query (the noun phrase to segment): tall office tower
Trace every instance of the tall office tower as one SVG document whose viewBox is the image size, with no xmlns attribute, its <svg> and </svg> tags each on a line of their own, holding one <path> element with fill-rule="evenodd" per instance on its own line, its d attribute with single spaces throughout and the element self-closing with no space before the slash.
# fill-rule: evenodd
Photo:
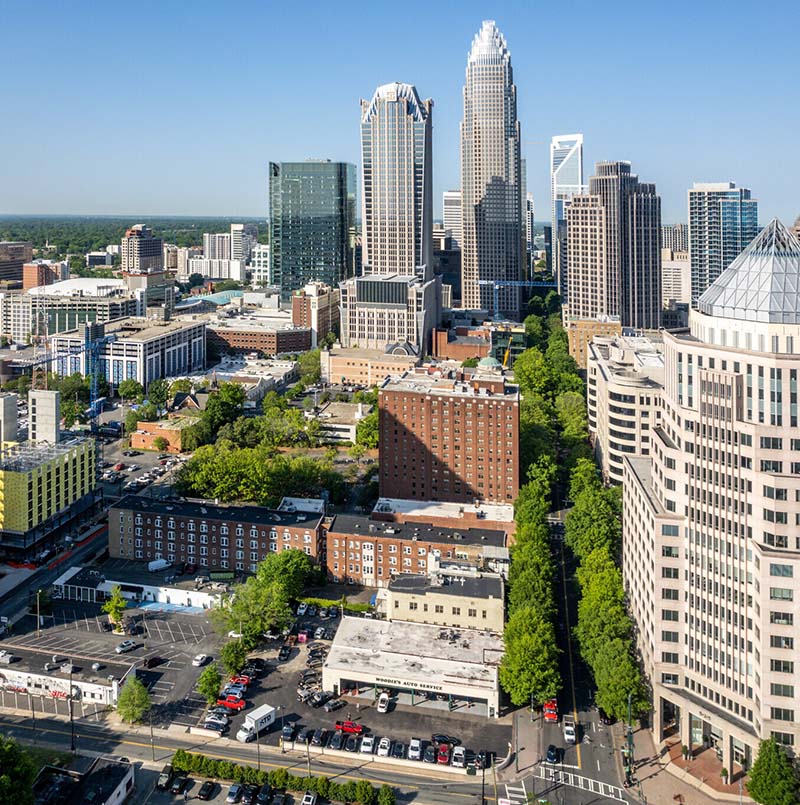
<svg viewBox="0 0 800 805">
<path fill-rule="evenodd" d="M 505 40 L 493 21 L 484 21 L 472 44 L 467 63 L 463 102 L 464 109 L 461 131 L 462 203 L 463 212 L 462 285 L 463 307 L 493 311 L 494 288 L 487 281 L 517 281 L 521 279 L 524 262 L 523 251 L 522 177 L 520 150 L 520 126 L 517 118 L 516 97 L 510 54 Z M 499 312 L 514 319 L 520 317 L 521 299 L 520 287 L 500 287 L 499 292 Z"/>
<path fill-rule="evenodd" d="M 149 226 L 139 224 L 132 227 L 127 230 L 121 242 L 121 267 L 123 272 L 148 273 L 161 271 L 163 267 L 163 240 L 154 236 Z"/>
<path fill-rule="evenodd" d="M 800 644 L 795 620 L 800 592 L 800 530 L 795 516 L 800 493 L 797 393 L 800 329 L 800 241 L 776 219 L 762 231 L 700 297 L 689 315 L 689 332 L 664 332 L 665 381 L 661 405 L 661 426 L 649 430 L 649 456 L 625 459 L 622 551 L 623 571 L 641 659 L 653 694 L 653 727 L 657 744 L 673 719 L 680 741 L 690 749 L 715 748 L 732 779 L 745 767 L 750 770 L 761 740 L 771 738 L 800 751 L 800 713 L 796 708 Z"/>
<path fill-rule="evenodd" d="M 495 358 L 482 358 L 474 374 L 452 371 L 433 376 L 408 372 L 401 377 L 387 378 L 378 392 L 380 447 L 380 496 L 431 501 L 450 501 L 473 504 L 476 500 L 507 504 L 513 503 L 519 491 L 519 387 L 509 381 Z"/>
<path fill-rule="evenodd" d="M 588 195 L 574 197 L 567 209 L 567 279 L 569 287 L 567 311 L 568 318 L 591 318 L 601 315 L 619 316 L 623 327 L 642 329 L 656 329 L 660 325 L 661 305 L 660 197 L 656 194 L 655 185 L 640 183 L 637 176 L 631 173 L 630 162 L 598 162 L 595 175 L 591 177 Z"/>
<path fill-rule="evenodd" d="M 60 392 L 47 390 L 30 390 L 28 395 L 29 401 L 29 441 L 36 443 L 46 442 L 52 444 L 57 444 L 60 440 Z"/>
<path fill-rule="evenodd" d="M 737 187 L 733 182 L 718 183 L 695 183 L 688 193 L 689 223 L 689 248 L 692 277 L 692 305 L 696 306 L 698 299 L 714 281 L 758 234 L 758 201 L 751 197 L 751 190 Z"/>
<path fill-rule="evenodd" d="M 203 257 L 207 259 L 222 260 L 231 260 L 231 233 L 203 233 Z"/>
<path fill-rule="evenodd" d="M 432 100 L 421 101 L 413 84 L 392 83 L 378 87 L 370 101 L 361 99 L 362 192 L 363 274 L 397 274 L 428 279 L 432 272 Z"/>
<path fill-rule="evenodd" d="M 15 281 L 20 281 L 23 277 L 23 265 L 31 262 L 33 258 L 32 242 L 25 242 L 3 241 L 0 244 L 0 280 Z"/>
<path fill-rule="evenodd" d="M 233 223 L 230 227 L 230 259 L 246 261 L 249 260 L 252 247 L 251 237 L 245 230 L 245 225 Z"/>
<path fill-rule="evenodd" d="M 688 225 L 684 224 L 675 224 L 671 225 L 662 225 L 662 248 L 675 252 L 688 252 L 688 245 L 689 241 L 688 230 Z"/>
<path fill-rule="evenodd" d="M 568 291 L 566 276 L 567 251 L 566 238 L 567 219 L 566 211 L 573 197 L 585 192 L 583 162 L 583 134 L 556 135 L 551 139 L 550 150 L 551 206 L 551 256 L 552 270 L 563 302 L 567 301 Z"/>
<path fill-rule="evenodd" d="M 350 275 L 349 267 L 352 261 L 350 231 L 355 221 L 356 173 L 352 164 L 327 160 L 310 160 L 302 162 L 269 163 L 270 232 L 270 283 L 281 287 L 281 297 L 288 301 L 293 291 L 303 288 L 310 282 L 321 281 L 333 288 Z"/>
<path fill-rule="evenodd" d="M 535 223 L 534 218 L 535 209 L 534 204 L 534 199 L 532 193 L 526 193 L 525 206 L 525 230 L 526 248 L 529 260 L 533 252 L 534 248 Z"/>
<path fill-rule="evenodd" d="M 461 249 L 463 223 L 462 214 L 462 203 L 460 190 L 443 191 L 443 224 L 445 229 L 450 233 L 451 239 L 451 244 L 454 248 Z"/>
</svg>

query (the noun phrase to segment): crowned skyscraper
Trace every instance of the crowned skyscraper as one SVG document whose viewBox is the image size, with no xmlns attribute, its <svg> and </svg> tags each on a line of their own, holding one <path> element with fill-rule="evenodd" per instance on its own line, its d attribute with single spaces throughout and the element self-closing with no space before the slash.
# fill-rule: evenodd
<svg viewBox="0 0 800 805">
<path fill-rule="evenodd" d="M 520 149 L 520 126 L 517 119 L 516 94 L 509 50 L 504 38 L 493 21 L 485 21 L 473 41 L 466 68 L 466 80 L 463 92 L 464 110 L 461 133 L 463 233 L 462 254 L 462 291 L 464 307 L 493 310 L 493 287 L 485 281 L 516 281 L 522 278 L 524 236 L 522 183 Z M 499 290 L 499 306 L 502 313 L 517 319 L 521 306 L 520 288 L 502 286 Z"/>
<path fill-rule="evenodd" d="M 552 223 L 551 235 L 553 272 L 563 301 L 567 302 L 567 260 L 566 237 L 567 216 L 566 211 L 573 197 L 585 192 L 583 162 L 583 134 L 556 135 L 551 139 L 550 154 Z"/>
</svg>

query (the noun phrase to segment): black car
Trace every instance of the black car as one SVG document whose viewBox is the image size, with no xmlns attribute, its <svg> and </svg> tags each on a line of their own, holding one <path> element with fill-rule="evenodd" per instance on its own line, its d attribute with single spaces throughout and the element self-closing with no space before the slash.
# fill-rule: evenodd
<svg viewBox="0 0 800 805">
<path fill-rule="evenodd" d="M 199 800 L 208 801 L 212 799 L 216 792 L 216 783 L 212 781 L 208 780 L 203 783 L 198 792 L 197 797 Z"/>
<path fill-rule="evenodd" d="M 404 759 L 406 756 L 406 746 L 402 741 L 397 741 L 393 746 L 390 753 L 391 757 L 399 759 Z"/>
<path fill-rule="evenodd" d="M 164 662 L 163 658 L 154 655 L 149 657 L 148 657 L 143 660 L 143 667 L 146 669 L 150 669 L 156 667 Z"/>
<path fill-rule="evenodd" d="M 243 786 L 241 801 L 242 805 L 252 805 L 255 803 L 258 792 L 258 787 L 254 785 L 249 784 Z"/>
<path fill-rule="evenodd" d="M 325 691 L 321 691 L 313 695 L 310 702 L 313 707 L 320 707 L 324 705 L 327 701 L 333 697 L 332 693 Z"/>
<path fill-rule="evenodd" d="M 432 743 L 437 744 L 448 744 L 452 746 L 457 746 L 462 742 L 458 738 L 444 734 L 432 734 L 431 739 Z"/>
<path fill-rule="evenodd" d="M 270 785 L 266 782 L 260 789 L 256 797 L 256 802 L 259 805 L 266 805 L 270 802 L 272 790 Z"/>
<path fill-rule="evenodd" d="M 437 750 L 435 744 L 429 744 L 425 749 L 422 760 L 426 763 L 431 763 L 435 764 L 437 761 Z"/>
<path fill-rule="evenodd" d="M 546 761 L 549 763 L 555 764 L 559 762 L 559 751 L 556 746 L 552 744 L 548 746 L 546 756 Z"/>
<path fill-rule="evenodd" d="M 359 736 L 351 734 L 347 738 L 344 747 L 345 751 L 352 752 L 357 752 L 359 745 Z"/>
<path fill-rule="evenodd" d="M 324 746 L 325 740 L 327 734 L 325 729 L 320 728 L 314 731 L 311 742 L 315 746 Z"/>
<path fill-rule="evenodd" d="M 336 750 L 341 750 L 343 746 L 345 738 L 344 734 L 340 732 L 334 732 L 330 740 L 329 744 L 329 748 Z"/>
<path fill-rule="evenodd" d="M 290 799 L 289 795 L 285 793 L 282 792 L 275 794 L 272 801 L 272 805 L 289 805 Z"/>
<path fill-rule="evenodd" d="M 257 679 L 261 677 L 263 673 L 260 669 L 252 665 L 247 664 L 243 667 L 240 673 L 246 675 L 252 679 Z"/>
<path fill-rule="evenodd" d="M 291 654 L 291 648 L 288 646 L 282 646 L 278 654 L 278 660 L 282 662 L 288 660 Z"/>
<path fill-rule="evenodd" d="M 204 729 L 216 732 L 221 736 L 227 733 L 230 729 L 229 725 L 216 722 L 206 721 L 203 726 Z"/>
<path fill-rule="evenodd" d="M 257 669 L 262 673 L 268 668 L 266 661 L 263 658 L 255 657 L 247 659 L 247 664 Z"/>
<path fill-rule="evenodd" d="M 324 706 L 324 710 L 329 713 L 334 711 L 340 708 L 345 706 L 345 702 L 339 699 L 335 699 L 327 702 Z"/>
<path fill-rule="evenodd" d="M 301 743 L 308 743 L 311 739 L 314 732 L 313 728 L 303 727 L 299 732 L 296 739 L 296 742 Z"/>
<path fill-rule="evenodd" d="M 189 781 L 188 777 L 184 775 L 180 775 L 174 779 L 170 788 L 170 793 L 174 795 L 182 794 L 188 785 Z"/>
</svg>

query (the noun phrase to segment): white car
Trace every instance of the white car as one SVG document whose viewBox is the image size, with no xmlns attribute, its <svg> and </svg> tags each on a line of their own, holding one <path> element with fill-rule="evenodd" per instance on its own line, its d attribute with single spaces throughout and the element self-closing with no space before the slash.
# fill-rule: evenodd
<svg viewBox="0 0 800 805">
<path fill-rule="evenodd" d="M 206 663 L 208 659 L 208 655 L 204 654 L 197 654 L 193 659 L 191 664 L 195 667 L 202 667 Z"/>
<path fill-rule="evenodd" d="M 361 743 L 360 752 L 364 754 L 373 754 L 375 750 L 375 737 L 371 735 L 367 735 L 362 738 Z"/>
<path fill-rule="evenodd" d="M 298 606 L 297 611 L 297 615 L 300 616 L 304 616 L 307 612 L 308 607 L 306 603 L 305 602 L 301 602 Z"/>
<path fill-rule="evenodd" d="M 317 801 L 317 795 L 315 792 L 307 791 L 304 795 L 302 800 L 301 805 L 316 805 Z"/>
<path fill-rule="evenodd" d="M 217 723 L 223 725 L 227 725 L 231 719 L 221 714 L 217 713 L 207 713 L 205 720 L 206 723 Z"/>
<path fill-rule="evenodd" d="M 466 763 L 466 749 L 462 746 L 456 746 L 453 750 L 451 762 L 452 767 L 464 768 Z"/>
<path fill-rule="evenodd" d="M 409 744 L 408 751 L 408 760 L 421 760 L 422 754 L 422 742 L 420 739 L 412 737 Z"/>
<path fill-rule="evenodd" d="M 243 634 L 234 630 L 232 630 L 228 632 L 228 638 L 235 639 L 239 639 L 243 637 Z"/>
<path fill-rule="evenodd" d="M 122 654 L 134 650 L 137 646 L 136 642 L 131 640 L 126 640 L 116 646 L 115 651 L 118 654 Z"/>
<path fill-rule="evenodd" d="M 326 632 L 325 628 L 320 626 L 315 630 L 314 635 L 314 639 L 319 640 L 324 638 Z"/>
<path fill-rule="evenodd" d="M 384 714 L 388 712 L 390 701 L 390 697 L 388 693 L 382 692 L 379 697 L 377 702 L 376 711 L 380 714 Z"/>
<path fill-rule="evenodd" d="M 382 737 L 378 745 L 377 754 L 380 757 L 388 757 L 391 749 L 391 740 L 387 737 Z"/>
</svg>

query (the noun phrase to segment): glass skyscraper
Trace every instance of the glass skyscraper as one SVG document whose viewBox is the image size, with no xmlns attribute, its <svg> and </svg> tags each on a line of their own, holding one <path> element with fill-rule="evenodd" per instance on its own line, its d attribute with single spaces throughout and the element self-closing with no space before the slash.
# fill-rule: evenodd
<svg viewBox="0 0 800 805">
<path fill-rule="evenodd" d="M 311 160 L 303 162 L 269 162 L 270 225 L 270 273 L 273 283 L 280 286 L 282 298 L 287 299 L 296 291 L 315 279 L 334 287 L 349 276 L 352 263 L 351 229 L 354 225 L 356 194 L 356 170 L 353 164 L 324 160 Z"/>
<path fill-rule="evenodd" d="M 485 21 L 474 38 L 468 58 L 463 96 L 463 116 L 461 132 L 463 235 L 462 252 L 462 299 L 464 308 L 483 309 L 494 312 L 494 291 L 490 281 L 517 281 L 521 279 L 524 265 L 525 234 L 523 217 L 524 181 L 521 167 L 520 144 L 520 126 L 517 117 L 516 91 L 510 55 L 505 39 L 493 21 Z M 516 319 L 520 316 L 521 296 L 520 287 L 499 287 L 499 312 Z"/>
<path fill-rule="evenodd" d="M 370 101 L 361 100 L 362 192 L 363 269 L 365 274 L 432 276 L 432 221 L 433 209 L 432 182 L 432 100 L 421 101 L 414 86 L 406 83 L 391 83 L 378 87 Z"/>
<path fill-rule="evenodd" d="M 688 192 L 689 246 L 692 285 L 691 294 L 692 306 L 696 307 L 698 299 L 756 236 L 758 232 L 758 201 L 751 197 L 751 190 L 737 187 L 733 182 L 718 183 L 695 183 Z"/>
</svg>

